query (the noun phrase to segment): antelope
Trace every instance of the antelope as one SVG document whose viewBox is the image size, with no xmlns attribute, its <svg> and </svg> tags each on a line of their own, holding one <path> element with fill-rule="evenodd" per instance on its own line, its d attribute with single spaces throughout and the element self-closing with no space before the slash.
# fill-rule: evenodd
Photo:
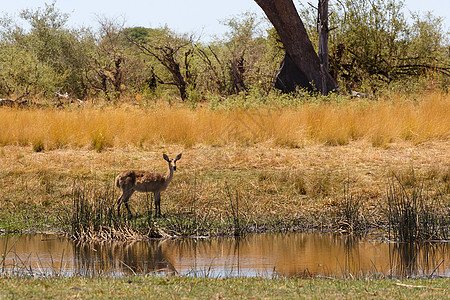
<svg viewBox="0 0 450 300">
<path fill-rule="evenodd" d="M 131 219 L 132 214 L 128 204 L 129 199 L 135 191 L 145 193 L 152 192 L 154 196 L 155 208 L 155 217 L 161 216 L 160 201 L 160 193 L 165 190 L 166 190 L 173 177 L 173 173 L 176 169 L 176 162 L 181 158 L 182 154 L 181 153 L 177 155 L 175 159 L 171 159 L 165 154 L 163 154 L 163 158 L 168 162 L 169 171 L 165 174 L 138 170 L 127 170 L 120 173 L 115 179 L 115 183 L 118 188 L 122 190 L 122 194 L 117 201 L 117 211 L 120 216 L 120 208 L 122 204 L 124 204 Z M 152 203 L 150 203 L 150 207 L 152 207 Z"/>
</svg>

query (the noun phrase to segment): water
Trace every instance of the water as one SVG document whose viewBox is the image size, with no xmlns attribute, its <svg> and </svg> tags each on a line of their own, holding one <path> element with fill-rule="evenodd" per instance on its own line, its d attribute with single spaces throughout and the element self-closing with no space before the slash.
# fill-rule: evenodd
<svg viewBox="0 0 450 300">
<path fill-rule="evenodd" d="M 78 243 L 52 235 L 40 234 L 6 237 L 0 237 L 0 252 L 5 254 L 4 261 L 0 260 L 0 273 L 39 276 L 69 276 L 73 275 L 92 276 L 104 275 L 113 276 L 152 274 L 170 274 L 217 277 L 243 276 L 280 277 L 329 276 L 341 278 L 368 276 L 450 277 L 450 259 L 448 243 L 410 245 L 380 242 L 329 234 L 310 234 L 294 233 L 292 234 L 260 234 L 238 239 L 229 238 L 211 239 L 186 239 L 139 241 L 126 243 L 109 242 L 97 243 Z"/>
</svg>

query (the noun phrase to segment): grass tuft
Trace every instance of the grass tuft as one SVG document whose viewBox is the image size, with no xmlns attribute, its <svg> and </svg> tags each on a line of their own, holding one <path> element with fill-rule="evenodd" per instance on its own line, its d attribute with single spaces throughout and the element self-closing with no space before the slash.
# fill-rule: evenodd
<svg viewBox="0 0 450 300">
<path fill-rule="evenodd" d="M 33 142 L 33 151 L 36 152 L 41 152 L 45 150 L 44 142 L 41 140 L 35 140 L 37 141 Z"/>
<path fill-rule="evenodd" d="M 339 231 L 343 233 L 354 234 L 360 234 L 363 232 L 367 232 L 368 228 L 368 223 L 367 225 L 363 216 L 363 208 L 360 197 L 356 197 L 351 194 L 349 190 L 350 188 L 350 184 L 348 181 L 344 183 L 344 191 L 343 200 L 337 204 L 337 208 L 335 214 L 338 219 L 337 223 L 339 227 Z"/>
<path fill-rule="evenodd" d="M 438 192 L 431 196 L 425 192 L 423 182 L 419 182 L 415 177 L 408 177 L 403 181 L 395 173 L 389 183 L 387 193 L 388 214 L 389 226 L 389 234 L 396 240 L 403 242 L 410 242 L 436 240 L 447 240 L 450 236 L 450 206 L 443 201 L 442 194 Z"/>
</svg>

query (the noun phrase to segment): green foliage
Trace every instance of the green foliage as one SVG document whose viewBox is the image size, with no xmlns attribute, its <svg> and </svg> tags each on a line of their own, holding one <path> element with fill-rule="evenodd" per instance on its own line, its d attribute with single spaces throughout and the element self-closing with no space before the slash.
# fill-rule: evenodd
<svg viewBox="0 0 450 300">
<path fill-rule="evenodd" d="M 450 75 L 450 60 L 448 56 L 448 38 L 443 27 L 442 18 L 435 17 L 428 13 L 423 16 L 412 12 L 410 19 L 405 13 L 404 1 L 395 0 L 353 1 L 348 0 L 331 5 L 329 45 L 330 53 L 330 71 L 332 75 L 342 82 L 344 86 L 372 92 L 408 77 L 407 82 L 415 84 L 413 78 L 426 74 L 430 71 L 438 71 L 448 76 Z M 313 42 L 318 43 L 317 32 L 315 26 L 316 13 L 313 9 L 306 8 L 302 9 L 302 17 L 308 27 L 309 33 Z"/>
<path fill-rule="evenodd" d="M 24 95 L 52 97 L 56 91 L 78 98 L 99 97 L 112 101 L 123 99 L 136 99 L 136 94 L 146 102 L 154 98 L 165 98 L 172 102 L 175 96 L 188 102 L 194 107 L 200 102 L 211 99 L 211 106 L 224 105 L 223 100 L 232 101 L 260 97 L 262 102 L 271 97 L 273 78 L 284 56 L 284 51 L 275 30 L 268 22 L 252 13 L 246 13 L 228 18 L 222 22 L 229 30 L 224 36 L 208 43 L 199 42 L 193 35 L 175 33 L 166 27 L 156 28 L 133 27 L 125 29 L 123 20 L 99 18 L 99 28 L 96 32 L 88 28 L 73 29 L 66 27 L 69 15 L 60 11 L 54 2 L 41 8 L 21 10 L 18 17 L 28 25 L 26 29 L 13 19 L 6 16 L 0 19 L 0 96 L 10 98 Z M 341 84 L 341 89 L 350 88 L 368 92 L 398 90 L 412 92 L 421 89 L 431 81 L 437 82 L 440 89 L 448 92 L 450 69 L 450 59 L 448 55 L 448 36 L 444 30 L 442 20 L 428 13 L 423 15 L 413 13 L 410 17 L 405 14 L 404 2 L 396 0 L 378 0 L 374 1 L 347 1 L 330 3 L 330 72 Z M 300 12 L 313 43 L 317 46 L 316 10 L 308 7 Z M 290 101 L 285 97 L 279 101 Z"/>
<path fill-rule="evenodd" d="M 3 79 L 0 85 L 0 93 L 9 97 L 14 95 L 19 96 L 25 94 L 43 94 L 62 89 L 67 90 L 77 95 L 81 94 L 83 79 L 82 64 L 86 59 L 82 52 L 90 47 L 84 45 L 87 32 L 71 30 L 65 28 L 68 16 L 59 12 L 54 4 L 45 5 L 45 9 L 27 10 L 21 11 L 20 17 L 31 25 L 31 29 L 27 32 L 10 20 L 3 19 L 1 23 L 3 28 L 0 33 L 2 37 L 0 55 L 0 71 Z"/>
<path fill-rule="evenodd" d="M 145 42 L 146 39 L 150 36 L 151 36 L 151 29 L 143 27 L 135 27 L 131 28 L 126 28 L 124 31 L 124 33 L 132 39 L 141 42 Z"/>
<path fill-rule="evenodd" d="M 136 28 L 126 29 L 124 32 L 130 42 L 136 46 L 137 55 L 143 56 L 144 62 L 144 67 L 151 72 L 145 82 L 149 88 L 155 90 L 157 83 L 167 85 L 171 85 L 176 87 L 182 100 L 188 99 L 188 90 L 191 85 L 195 89 L 196 76 L 195 67 L 192 63 L 193 45 L 193 37 L 186 35 L 178 35 L 169 30 L 167 27 L 155 30 L 155 29 Z"/>
<path fill-rule="evenodd" d="M 273 76 L 279 65 L 284 55 L 284 50 L 277 45 L 277 41 L 270 34 L 272 29 L 266 29 L 262 20 L 252 13 L 244 13 L 225 21 L 225 25 L 229 26 L 229 31 L 222 42 L 224 49 L 222 61 L 228 61 L 229 67 L 229 81 L 233 84 L 231 92 L 242 92 L 243 90 L 238 88 L 236 74 L 233 74 L 232 65 L 235 65 L 247 91 L 253 89 L 260 89 L 267 92 L 272 88 Z"/>
<path fill-rule="evenodd" d="M 0 45 L 0 76 L 3 80 L 0 83 L 0 93 L 5 96 L 18 95 L 22 95 L 30 93 L 36 94 L 49 89 L 56 89 L 55 84 L 58 80 L 58 76 L 54 70 L 47 64 L 40 61 L 35 53 L 28 51 L 26 47 L 19 45 L 5 44 Z"/>
</svg>

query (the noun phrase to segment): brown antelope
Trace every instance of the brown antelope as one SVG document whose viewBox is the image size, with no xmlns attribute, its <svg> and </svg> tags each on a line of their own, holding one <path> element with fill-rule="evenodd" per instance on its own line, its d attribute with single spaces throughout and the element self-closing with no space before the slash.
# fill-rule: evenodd
<svg viewBox="0 0 450 300">
<path fill-rule="evenodd" d="M 116 186 L 122 190 L 122 194 L 117 201 L 117 211 L 120 216 L 120 208 L 123 203 L 128 211 L 130 218 L 132 214 L 128 204 L 129 199 L 135 191 L 145 193 L 152 192 L 154 196 L 155 208 L 155 217 L 161 216 L 160 201 L 161 200 L 160 195 L 161 191 L 166 190 L 173 177 L 173 173 L 176 169 L 176 162 L 181 158 L 182 154 L 180 152 L 175 159 L 169 159 L 167 155 L 163 153 L 163 158 L 169 163 L 169 169 L 167 174 L 136 170 L 129 170 L 121 172 L 116 178 L 115 181 Z M 150 203 L 150 207 L 152 207 L 152 203 Z"/>
</svg>

